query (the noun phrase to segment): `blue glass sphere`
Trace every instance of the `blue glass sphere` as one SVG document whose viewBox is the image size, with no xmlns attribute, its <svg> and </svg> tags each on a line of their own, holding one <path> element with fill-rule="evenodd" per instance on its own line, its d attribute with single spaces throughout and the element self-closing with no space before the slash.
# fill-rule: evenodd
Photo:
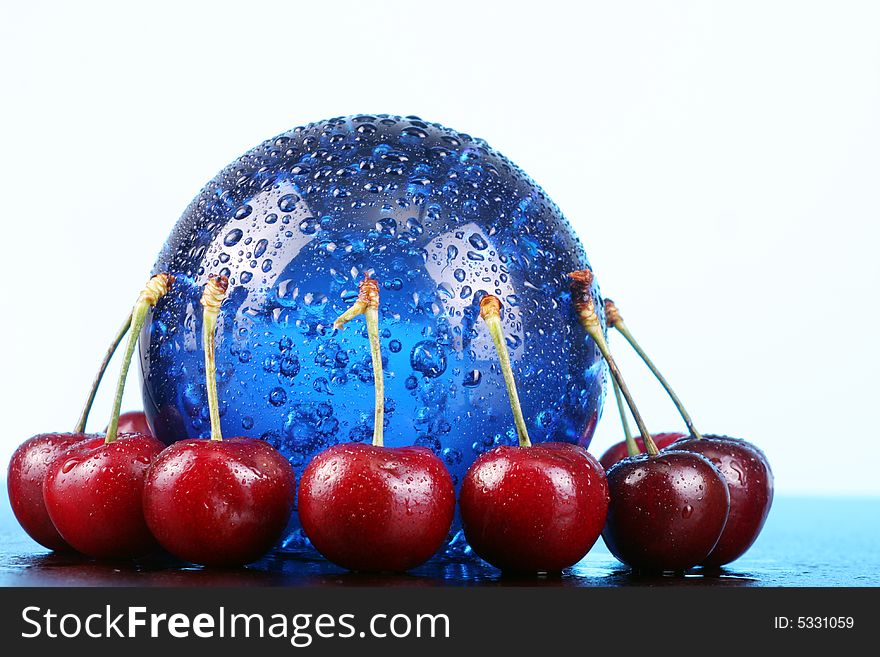
<svg viewBox="0 0 880 657">
<path fill-rule="evenodd" d="M 360 115 L 313 123 L 268 140 L 236 160 L 210 181 L 182 214 L 154 267 L 178 277 L 168 296 L 161 300 L 141 337 L 144 408 L 157 436 L 166 442 L 209 435 L 202 346 L 200 292 L 209 274 L 226 274 L 232 291 L 222 309 L 217 332 L 217 367 L 223 434 L 264 438 L 284 453 L 299 473 L 314 454 L 337 442 L 371 440 L 373 416 L 373 375 L 363 318 L 356 318 L 344 331 L 333 331 L 332 321 L 355 300 L 359 281 L 367 271 L 381 282 L 380 328 L 385 369 L 386 446 L 417 444 L 432 448 L 447 464 L 457 486 L 474 457 L 496 445 L 516 443 L 508 398 L 491 339 L 479 315 L 479 301 L 486 292 L 498 296 L 503 305 L 503 323 L 531 440 L 590 444 L 604 396 L 605 368 L 600 355 L 577 322 L 570 301 L 566 272 L 589 266 L 584 249 L 560 210 L 522 170 L 479 139 L 412 117 Z M 293 550 L 304 544 L 294 517 L 285 545 Z"/>
</svg>

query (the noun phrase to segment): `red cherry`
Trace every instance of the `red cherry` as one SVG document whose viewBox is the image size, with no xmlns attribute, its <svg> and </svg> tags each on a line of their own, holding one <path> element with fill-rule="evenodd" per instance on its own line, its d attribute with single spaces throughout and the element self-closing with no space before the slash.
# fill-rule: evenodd
<svg viewBox="0 0 880 657">
<path fill-rule="evenodd" d="M 692 452 L 704 456 L 716 466 L 728 485 L 730 500 L 730 511 L 724 531 L 712 552 L 702 563 L 707 566 L 721 566 L 737 558 L 747 550 L 757 537 L 766 519 L 773 498 L 773 476 L 767 459 L 758 448 L 745 441 L 719 436 L 701 436 L 683 404 L 661 373 L 635 339 L 624 322 L 614 302 L 606 298 L 605 307 L 608 324 L 618 330 L 636 351 L 664 388 L 677 408 L 688 428 L 692 438 L 675 442 L 667 450 Z"/>
<path fill-rule="evenodd" d="M 60 536 L 75 550 L 94 557 L 119 558 L 139 556 L 155 549 L 156 543 L 147 528 L 143 517 L 142 502 L 143 481 L 152 459 L 164 448 L 163 444 L 150 436 L 137 433 L 118 434 L 119 413 L 126 378 L 138 337 L 149 311 L 168 290 L 174 279 L 166 273 L 154 275 L 141 292 L 131 313 L 117 333 L 92 384 L 88 398 L 73 435 L 82 438 L 48 464 L 42 484 L 42 494 L 48 516 Z M 127 333 L 128 341 L 117 384 L 110 424 L 105 436 L 82 436 L 98 386 L 114 352 Z"/>
<path fill-rule="evenodd" d="M 149 472 L 143 496 L 143 507 L 148 525 L 162 546 L 181 559 L 206 565 L 229 566 L 251 562 L 263 555 L 280 537 L 290 516 L 295 490 L 294 472 L 286 459 L 265 442 L 247 438 L 222 439 L 216 379 L 215 334 L 218 315 L 228 289 L 228 277 L 211 275 L 205 286 L 201 301 L 203 307 L 202 334 L 205 363 L 205 379 L 212 440 L 187 440 L 175 443 L 163 452 Z"/>
<path fill-rule="evenodd" d="M 614 465 L 607 473 L 611 501 L 603 537 L 608 548 L 620 561 L 637 569 L 657 571 L 680 571 L 699 564 L 710 554 L 722 533 L 729 512 L 730 499 L 726 483 L 716 468 L 704 457 L 689 452 L 667 451 L 654 456 L 644 454 L 626 458 Z"/>
<path fill-rule="evenodd" d="M 14 452 L 9 465 L 7 479 L 8 496 L 15 517 L 29 536 L 42 545 L 53 550 L 67 550 L 71 549 L 58 532 L 48 515 L 43 496 L 43 483 L 50 464 L 67 449 L 88 437 L 81 433 L 51 433 L 37 435 L 22 443 Z"/>
<path fill-rule="evenodd" d="M 685 451 L 699 454 L 712 462 L 726 480 L 730 496 L 730 512 L 725 527 L 717 544 L 708 557 L 701 561 L 702 565 L 715 567 L 724 565 L 738 558 L 752 545 L 763 527 L 773 499 L 773 475 L 766 457 L 759 448 L 743 440 L 724 436 L 704 435 L 702 439 L 686 439 L 669 446 L 666 450 Z"/>
<path fill-rule="evenodd" d="M 498 297 L 486 294 L 480 301 L 480 314 L 491 335 L 505 381 L 519 441 L 518 446 L 500 446 L 480 456 L 465 474 L 460 494 L 460 508 L 465 536 L 473 550 L 486 561 L 506 571 L 534 572 L 559 571 L 579 561 L 596 541 L 603 526 L 608 505 L 608 490 L 602 466 L 583 447 L 562 443 L 532 445 L 520 403 L 502 325 L 502 307 Z"/>
<path fill-rule="evenodd" d="M 335 445 L 318 454 L 305 469 L 299 487 L 298 511 L 302 527 L 316 549 L 329 560 L 347 569 L 361 571 L 405 571 L 426 561 L 439 549 L 449 532 L 455 509 L 455 495 L 452 480 L 443 462 L 429 448 L 414 446 L 392 448 L 359 443 Z"/>
<path fill-rule="evenodd" d="M 556 572 L 574 564 L 584 557 L 597 539 L 604 525 L 609 498 L 605 474 L 600 464 L 584 448 L 571 444 L 550 442 L 527 447 L 500 446 L 480 456 L 465 474 L 460 494 L 460 510 L 466 539 L 477 554 L 491 564 L 506 571 L 535 572 Z"/>
<path fill-rule="evenodd" d="M 143 499 L 146 522 L 155 537 L 167 551 L 185 561 L 212 566 L 229 566 L 245 564 L 258 559 L 276 543 L 289 520 L 295 493 L 294 472 L 287 460 L 265 441 L 246 438 L 233 438 L 221 440 L 190 439 L 174 443 L 160 454 L 147 475 Z"/>
<path fill-rule="evenodd" d="M 143 411 L 131 411 L 120 414 L 119 418 L 118 429 L 119 433 L 136 433 L 144 435 L 154 435 Z"/>
<path fill-rule="evenodd" d="M 729 510 L 729 494 L 723 477 L 706 458 L 686 452 L 659 452 L 608 348 L 595 306 L 592 271 L 583 270 L 569 274 L 572 280 L 572 300 L 580 322 L 604 357 L 611 373 L 622 417 L 625 435 L 629 436 L 621 397 L 625 400 L 638 428 L 647 453 L 628 457 L 617 462 L 607 472 L 610 501 L 603 538 L 610 551 L 622 562 L 638 569 L 653 570 L 682 570 L 697 564 L 709 554 L 721 535 Z M 610 325 L 621 329 L 621 321 L 614 305 L 606 302 L 606 317 Z M 696 435 L 689 418 L 686 418 L 687 427 Z"/>
<path fill-rule="evenodd" d="M 607 472 L 614 464 L 628 456 L 628 452 L 625 441 L 620 441 L 607 449 L 603 454 L 599 460 Z M 686 434 L 675 432 L 666 432 L 651 435 L 657 448 L 661 449 L 685 437 Z M 646 448 L 641 437 L 637 436 L 634 439 L 640 451 L 644 452 Z"/>
<path fill-rule="evenodd" d="M 17 519 L 25 531 L 36 541 L 49 548 L 57 550 L 72 549 L 60 535 L 50 519 L 43 496 L 43 486 L 48 467 L 58 456 L 78 442 L 95 437 L 85 434 L 85 428 L 96 394 L 110 361 L 118 346 L 128 332 L 132 319 L 130 314 L 115 336 L 101 363 L 97 374 L 92 383 L 84 406 L 74 431 L 69 433 L 48 433 L 35 436 L 21 444 L 13 454 L 8 470 L 7 487 L 11 506 Z"/>
<path fill-rule="evenodd" d="M 356 316 L 364 314 L 370 346 L 374 386 L 373 444 L 337 444 L 318 454 L 305 469 L 300 483 L 298 509 L 303 529 L 315 548 L 331 561 L 345 568 L 363 571 L 404 571 L 421 564 L 436 552 L 448 534 L 455 509 L 454 487 L 448 471 L 442 461 L 429 449 L 415 446 L 392 448 L 384 447 L 384 383 L 378 320 L 379 300 L 379 283 L 366 272 L 356 302 L 334 321 L 334 328 L 339 329 Z"/>
<path fill-rule="evenodd" d="M 104 437 L 93 437 L 78 443 L 69 449 L 49 466 L 44 483 L 43 493 L 48 514 L 59 533 L 75 550 L 87 555 L 100 558 L 124 558 L 141 556 L 155 549 L 156 544 L 145 523 L 142 506 L 143 483 L 151 463 L 164 447 L 161 442 L 150 436 L 127 434 L 110 443 L 106 443 Z"/>
</svg>

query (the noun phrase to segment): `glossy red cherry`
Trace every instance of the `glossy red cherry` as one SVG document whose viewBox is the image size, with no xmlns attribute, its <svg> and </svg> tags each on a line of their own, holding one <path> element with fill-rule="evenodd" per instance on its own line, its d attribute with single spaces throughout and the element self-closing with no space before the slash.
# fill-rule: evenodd
<svg viewBox="0 0 880 657">
<path fill-rule="evenodd" d="M 298 511 L 304 532 L 318 551 L 331 561 L 345 568 L 362 571 L 405 571 L 426 561 L 438 550 L 449 532 L 455 506 L 453 482 L 443 462 L 429 448 L 415 447 L 384 447 L 384 381 L 378 324 L 379 290 L 378 282 L 365 273 L 356 302 L 333 323 L 338 330 L 348 321 L 362 313 L 365 317 L 370 346 L 374 385 L 374 420 L 372 444 L 342 444 L 333 446 L 318 454 L 305 469 L 299 488 Z"/>
<path fill-rule="evenodd" d="M 49 466 L 44 483 L 43 493 L 49 517 L 61 536 L 76 550 L 89 556 L 100 558 L 127 558 L 145 555 L 156 548 L 156 543 L 145 523 L 142 505 L 143 486 L 147 471 L 165 445 L 151 436 L 127 434 L 108 444 L 102 435 L 81 441 L 66 451 Z"/>
<path fill-rule="evenodd" d="M 97 392 L 110 361 L 118 346 L 129 330 L 131 319 L 130 314 L 116 334 L 101 363 L 76 426 L 71 433 L 46 433 L 35 436 L 22 443 L 14 452 L 9 465 L 7 476 L 7 487 L 10 503 L 15 516 L 22 527 L 34 540 L 53 550 L 71 550 L 51 522 L 43 499 L 43 485 L 48 467 L 59 455 L 78 442 L 94 437 L 85 433 L 86 424 Z"/>
<path fill-rule="evenodd" d="M 211 440 L 186 440 L 174 443 L 161 454 L 149 473 L 143 494 L 143 508 L 148 525 L 160 544 L 173 555 L 190 562 L 214 566 L 232 566 L 246 564 L 259 558 L 275 544 L 285 528 L 292 510 L 295 491 L 294 472 L 288 461 L 268 443 L 250 438 L 222 439 L 216 379 L 215 336 L 217 318 L 228 289 L 228 279 L 224 276 L 210 276 L 200 301 L 203 307 L 202 331 Z"/>
<path fill-rule="evenodd" d="M 701 436 L 684 406 L 669 384 L 630 332 L 613 301 L 605 299 L 605 307 L 608 323 L 619 331 L 636 351 L 664 388 L 672 400 L 689 430 L 691 438 L 677 442 L 667 449 L 689 451 L 706 457 L 718 468 L 728 485 L 730 497 L 730 511 L 724 531 L 712 553 L 702 563 L 707 566 L 715 567 L 723 565 L 739 557 L 750 547 L 763 527 L 773 499 L 773 476 L 768 462 L 762 451 L 746 441 L 720 436 Z"/>
<path fill-rule="evenodd" d="M 49 517 L 43 497 L 43 484 L 46 473 L 51 463 L 72 446 L 88 437 L 81 433 L 51 433 L 37 435 L 24 442 L 14 452 L 9 465 L 7 476 L 7 487 L 10 503 L 15 517 L 29 536 L 42 545 L 53 550 L 69 550 L 70 546 L 60 535 Z"/>
<path fill-rule="evenodd" d="M 358 571 L 406 571 L 426 561 L 439 549 L 448 534 L 454 514 L 455 496 L 452 480 L 443 462 L 428 448 L 415 446 L 393 448 L 360 443 L 336 444 L 317 455 L 305 469 L 299 487 L 298 510 L 303 529 L 316 549 L 329 560 L 345 568 Z"/>
<path fill-rule="evenodd" d="M 118 431 L 121 433 L 138 433 L 144 435 L 153 435 L 153 432 L 147 421 L 144 411 L 129 411 L 119 415 Z"/>
<path fill-rule="evenodd" d="M 724 478 L 708 460 L 696 454 L 679 451 L 667 451 L 655 456 L 645 454 L 624 459 L 612 467 L 607 473 L 609 490 L 611 499 L 603 538 L 608 548 L 616 558 L 636 569 L 654 571 L 680 571 L 696 565 L 705 560 L 717 543 L 724 528 L 730 505 L 730 498 Z"/>
<path fill-rule="evenodd" d="M 489 563 L 506 571 L 531 572 L 556 572 L 573 565 L 583 557 L 596 541 L 603 527 L 608 504 L 608 492 L 604 471 L 599 463 L 580 446 L 553 442 L 532 446 L 522 412 L 502 325 L 501 303 L 494 295 L 486 295 L 481 299 L 480 312 L 492 338 L 506 385 L 519 441 L 519 446 L 499 446 L 477 458 L 464 477 L 460 493 L 460 509 L 465 538 L 476 553 Z"/>
<path fill-rule="evenodd" d="M 528 447 L 500 446 L 480 456 L 466 473 L 459 497 L 461 516 L 466 539 L 477 555 L 502 570 L 525 572 L 556 572 L 573 565 L 583 558 L 596 541 L 604 525 L 609 499 L 605 474 L 600 464 L 580 446 L 564 443 L 545 443 Z"/>
<path fill-rule="evenodd" d="M 721 535 L 729 509 L 729 494 L 723 477 L 706 458 L 687 452 L 659 452 L 639 413 L 607 345 L 596 310 L 592 287 L 593 277 L 589 270 L 572 273 L 572 300 L 580 322 L 606 360 L 614 382 L 630 456 L 616 463 L 607 472 L 610 501 L 603 538 L 610 551 L 621 561 L 637 569 L 654 570 L 682 570 L 697 564 L 709 554 Z M 620 400 L 622 394 L 639 429 L 647 454 L 637 454 L 638 448 L 629 434 Z M 606 316 L 613 325 L 615 318 L 606 305 Z"/>
<path fill-rule="evenodd" d="M 182 560 L 212 566 L 227 566 L 244 564 L 258 559 L 278 541 L 290 517 L 296 490 L 293 470 L 287 460 L 265 441 L 245 438 L 218 440 L 186 440 L 174 443 L 160 454 L 147 475 L 143 499 L 144 513 L 148 527 L 164 549 Z"/>
<path fill-rule="evenodd" d="M 125 558 L 142 556 L 158 546 L 147 528 L 144 518 L 142 500 L 144 480 L 151 463 L 165 446 L 150 435 L 118 433 L 120 410 L 127 375 L 139 335 L 149 311 L 168 290 L 174 278 L 164 273 L 152 277 L 140 294 L 127 323 L 119 333 L 118 339 L 128 331 L 128 340 L 117 384 L 111 417 L 106 436 L 93 437 L 75 444 L 48 467 L 43 485 L 43 494 L 49 517 L 64 540 L 80 553 L 99 558 Z M 87 409 L 80 421 L 84 426 Z M 109 360 L 113 347 L 104 360 Z"/>
<path fill-rule="evenodd" d="M 607 449 L 603 454 L 599 460 L 606 471 L 616 463 L 629 455 L 627 450 L 626 441 L 620 441 Z M 687 436 L 685 434 L 676 432 L 664 432 L 651 435 L 658 449 L 661 449 Z M 646 448 L 643 440 L 638 435 L 634 439 L 640 452 L 644 452 Z"/>
<path fill-rule="evenodd" d="M 699 454 L 712 462 L 726 480 L 730 497 L 730 512 L 724 529 L 714 549 L 700 564 L 716 568 L 737 559 L 752 545 L 762 529 L 773 500 L 773 475 L 768 462 L 762 451 L 747 441 L 724 436 L 704 435 L 702 439 L 685 439 L 667 447 L 667 451 L 685 451 Z"/>
</svg>

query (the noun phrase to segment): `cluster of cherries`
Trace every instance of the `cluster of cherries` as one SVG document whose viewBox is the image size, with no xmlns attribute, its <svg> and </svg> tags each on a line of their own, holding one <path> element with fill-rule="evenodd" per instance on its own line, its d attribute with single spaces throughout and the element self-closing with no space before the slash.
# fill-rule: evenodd
<svg viewBox="0 0 880 657">
<path fill-rule="evenodd" d="M 297 489 L 289 461 L 266 442 L 242 437 L 222 439 L 214 353 L 216 323 L 229 283 L 225 277 L 210 277 L 202 296 L 206 387 L 211 430 L 210 439 L 186 439 L 167 447 L 151 435 L 143 413 L 120 414 L 123 389 L 137 339 L 150 310 L 173 284 L 173 277 L 160 273 L 149 282 L 105 357 L 75 432 L 37 435 L 24 443 L 14 453 L 8 475 L 9 498 L 20 524 L 39 543 L 56 550 L 71 549 L 96 558 L 135 558 L 162 548 L 184 561 L 213 566 L 241 565 L 258 559 L 279 540 L 292 511 L 296 492 L 301 526 L 317 550 L 333 563 L 357 571 L 405 571 L 423 563 L 436 553 L 449 533 L 456 506 L 453 482 L 442 460 L 426 446 L 384 447 L 384 385 L 379 333 L 379 285 L 366 274 L 355 303 L 334 322 L 335 330 L 363 313 L 370 345 L 375 393 L 374 433 L 372 443 L 341 443 L 322 451 L 307 465 Z M 648 434 L 605 342 L 593 300 L 591 271 L 572 273 L 572 298 L 578 319 L 609 364 L 627 439 L 607 452 L 600 463 L 581 446 L 554 442 L 532 445 L 522 412 L 502 326 L 502 304 L 493 294 L 482 297 L 479 311 L 492 337 L 509 396 L 519 445 L 502 445 L 478 457 L 463 479 L 459 504 L 465 536 L 477 555 L 504 571 L 555 573 L 581 560 L 602 533 L 608 548 L 622 561 L 637 569 L 682 570 L 698 564 L 717 566 L 734 560 L 749 547 L 762 527 L 772 499 L 772 475 L 763 453 L 745 441 L 699 434 L 673 392 L 627 330 L 612 302 L 606 302 L 607 322 L 625 335 L 670 393 L 692 434 Z M 84 434 L 88 413 L 106 366 L 127 331 L 129 336 L 110 421 L 104 436 Z M 629 434 L 620 397 L 622 393 L 641 432 L 641 447 Z"/>
<path fill-rule="evenodd" d="M 595 342 L 608 363 L 626 440 L 610 447 L 600 459 L 607 472 L 610 502 L 603 535 L 607 547 L 622 562 L 636 569 L 650 571 L 680 571 L 698 565 L 717 568 L 738 558 L 752 545 L 763 527 L 773 499 L 773 475 L 767 458 L 761 450 L 747 441 L 720 435 L 702 435 L 672 388 L 630 332 L 613 301 L 605 299 L 605 313 L 608 326 L 618 330 L 636 351 L 667 392 L 684 420 L 690 434 L 672 433 L 650 435 L 611 355 L 601 330 L 590 289 L 593 280 L 591 271 L 572 272 L 572 299 L 581 324 Z M 621 395 L 626 401 L 640 432 L 638 440 L 630 435 Z"/>
<path fill-rule="evenodd" d="M 168 290 L 175 280 L 165 273 L 151 278 L 107 353 L 74 433 L 39 434 L 22 444 L 13 455 L 8 472 L 8 491 L 13 510 L 22 527 L 39 543 L 56 550 L 71 549 L 91 557 L 111 559 L 135 558 L 157 551 L 160 546 L 181 559 L 196 563 L 221 566 L 244 564 L 257 559 L 277 542 L 292 511 L 295 488 L 294 473 L 288 461 L 264 441 L 247 438 L 221 439 L 214 358 L 214 333 L 219 309 L 229 283 L 224 277 L 210 278 L 202 298 L 207 393 L 211 418 L 211 440 L 181 440 L 168 447 L 152 436 L 142 412 L 119 415 L 125 381 L 138 338 L 149 311 Z M 86 435 L 84 430 L 92 402 L 106 366 L 127 330 L 129 334 L 110 422 L 104 435 Z"/>
</svg>

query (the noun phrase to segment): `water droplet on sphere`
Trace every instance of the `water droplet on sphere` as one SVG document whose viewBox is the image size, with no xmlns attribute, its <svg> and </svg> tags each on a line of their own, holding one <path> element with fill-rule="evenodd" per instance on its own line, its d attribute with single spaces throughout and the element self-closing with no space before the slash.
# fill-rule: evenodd
<svg viewBox="0 0 880 657">
<path fill-rule="evenodd" d="M 287 194 L 280 197 L 277 204 L 278 208 L 283 212 L 291 212 L 295 210 L 296 206 L 300 199 L 296 194 Z"/>
<path fill-rule="evenodd" d="M 444 350 L 434 341 L 426 340 L 418 343 L 413 347 L 410 356 L 410 361 L 412 368 L 430 378 L 438 377 L 446 370 L 447 362 Z"/>
<path fill-rule="evenodd" d="M 230 247 L 236 245 L 241 239 L 243 235 L 243 230 L 236 228 L 229 231 L 225 237 L 223 242 L 225 246 Z"/>
</svg>

